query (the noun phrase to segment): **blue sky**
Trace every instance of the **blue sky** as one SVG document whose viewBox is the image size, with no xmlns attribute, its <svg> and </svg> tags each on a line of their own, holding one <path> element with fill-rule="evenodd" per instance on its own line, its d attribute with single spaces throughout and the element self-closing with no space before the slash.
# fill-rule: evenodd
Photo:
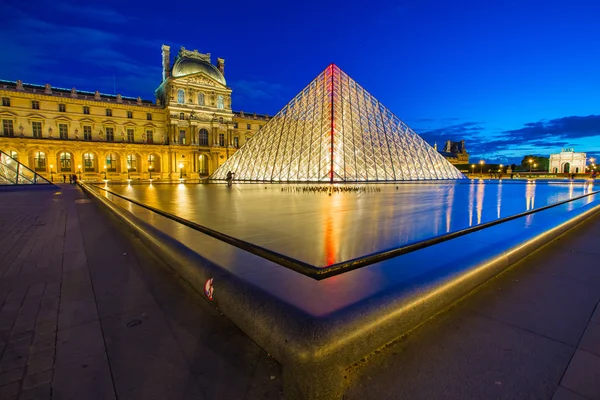
<svg viewBox="0 0 600 400">
<path fill-rule="evenodd" d="M 308 1 L 294 3 L 266 1 L 242 2 L 233 0 L 228 2 L 82 1 L 3 0 L 0 16 L 1 53 L 0 78 L 110 93 L 151 98 L 161 79 L 160 45 L 169 43 L 173 53 L 182 46 L 226 58 L 226 80 L 233 90 L 233 107 L 237 110 L 273 114 L 333 61 L 429 142 L 465 139 L 473 160 L 519 162 L 524 154 L 548 155 L 566 146 L 600 156 L 600 29 L 598 25 L 600 1 L 491 0 L 342 2 Z"/>
</svg>

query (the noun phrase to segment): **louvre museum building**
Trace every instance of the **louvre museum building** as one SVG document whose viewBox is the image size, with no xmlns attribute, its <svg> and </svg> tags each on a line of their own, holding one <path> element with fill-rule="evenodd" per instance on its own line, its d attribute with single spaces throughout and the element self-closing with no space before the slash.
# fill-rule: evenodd
<svg viewBox="0 0 600 400">
<path fill-rule="evenodd" d="M 49 85 L 25 84 L 21 82 L 0 81 L 0 117 L 1 121 L 0 150 L 46 178 L 62 181 L 62 175 L 75 174 L 85 180 L 103 180 L 148 179 L 152 173 L 152 179 L 208 176 L 229 157 L 269 120 L 269 116 L 232 111 L 231 90 L 227 85 L 224 72 L 224 59 L 218 58 L 213 66 L 210 55 L 182 48 L 171 63 L 170 46 L 162 46 L 163 71 L 162 82 L 156 90 L 156 101 L 69 89 L 56 88 Z"/>
</svg>

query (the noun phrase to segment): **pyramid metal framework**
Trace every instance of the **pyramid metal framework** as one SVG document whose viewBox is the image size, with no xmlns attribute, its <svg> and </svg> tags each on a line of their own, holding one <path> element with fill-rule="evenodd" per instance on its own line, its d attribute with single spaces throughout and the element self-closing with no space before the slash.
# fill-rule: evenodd
<svg viewBox="0 0 600 400">
<path fill-rule="evenodd" d="M 245 181 L 324 182 L 391 181 L 449 179 L 462 179 L 466 177 L 402 121 L 335 65 L 331 64 L 252 137 L 231 157 L 214 172 L 210 179 L 225 179 L 229 170 L 235 173 L 235 179 Z"/>
</svg>

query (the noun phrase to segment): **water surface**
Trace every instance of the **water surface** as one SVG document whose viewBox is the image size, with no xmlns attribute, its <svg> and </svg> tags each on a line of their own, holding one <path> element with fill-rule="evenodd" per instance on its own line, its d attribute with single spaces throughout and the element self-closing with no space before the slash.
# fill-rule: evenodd
<svg viewBox="0 0 600 400">
<path fill-rule="evenodd" d="M 195 184 L 109 185 L 110 190 L 208 227 L 318 266 L 323 266 L 440 235 L 582 195 L 593 189 L 588 183 L 528 183 L 509 181 L 487 183 L 472 181 L 463 183 L 417 183 L 356 185 L 369 191 L 321 193 L 301 190 L 307 185 L 255 184 L 235 184 L 231 187 L 221 184 Z M 353 185 L 338 185 L 349 189 Z"/>
</svg>

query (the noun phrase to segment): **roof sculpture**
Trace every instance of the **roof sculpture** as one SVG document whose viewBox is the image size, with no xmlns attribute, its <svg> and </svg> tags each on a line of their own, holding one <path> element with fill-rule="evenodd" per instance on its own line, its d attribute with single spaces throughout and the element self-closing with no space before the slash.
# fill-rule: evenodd
<svg viewBox="0 0 600 400">
<path fill-rule="evenodd" d="M 226 179 L 228 171 L 235 172 L 235 179 L 245 181 L 320 182 L 393 181 L 415 180 L 458 179 L 466 178 L 459 171 L 396 116 L 334 64 L 331 64 L 224 163 L 212 174 L 211 179 Z"/>
</svg>

